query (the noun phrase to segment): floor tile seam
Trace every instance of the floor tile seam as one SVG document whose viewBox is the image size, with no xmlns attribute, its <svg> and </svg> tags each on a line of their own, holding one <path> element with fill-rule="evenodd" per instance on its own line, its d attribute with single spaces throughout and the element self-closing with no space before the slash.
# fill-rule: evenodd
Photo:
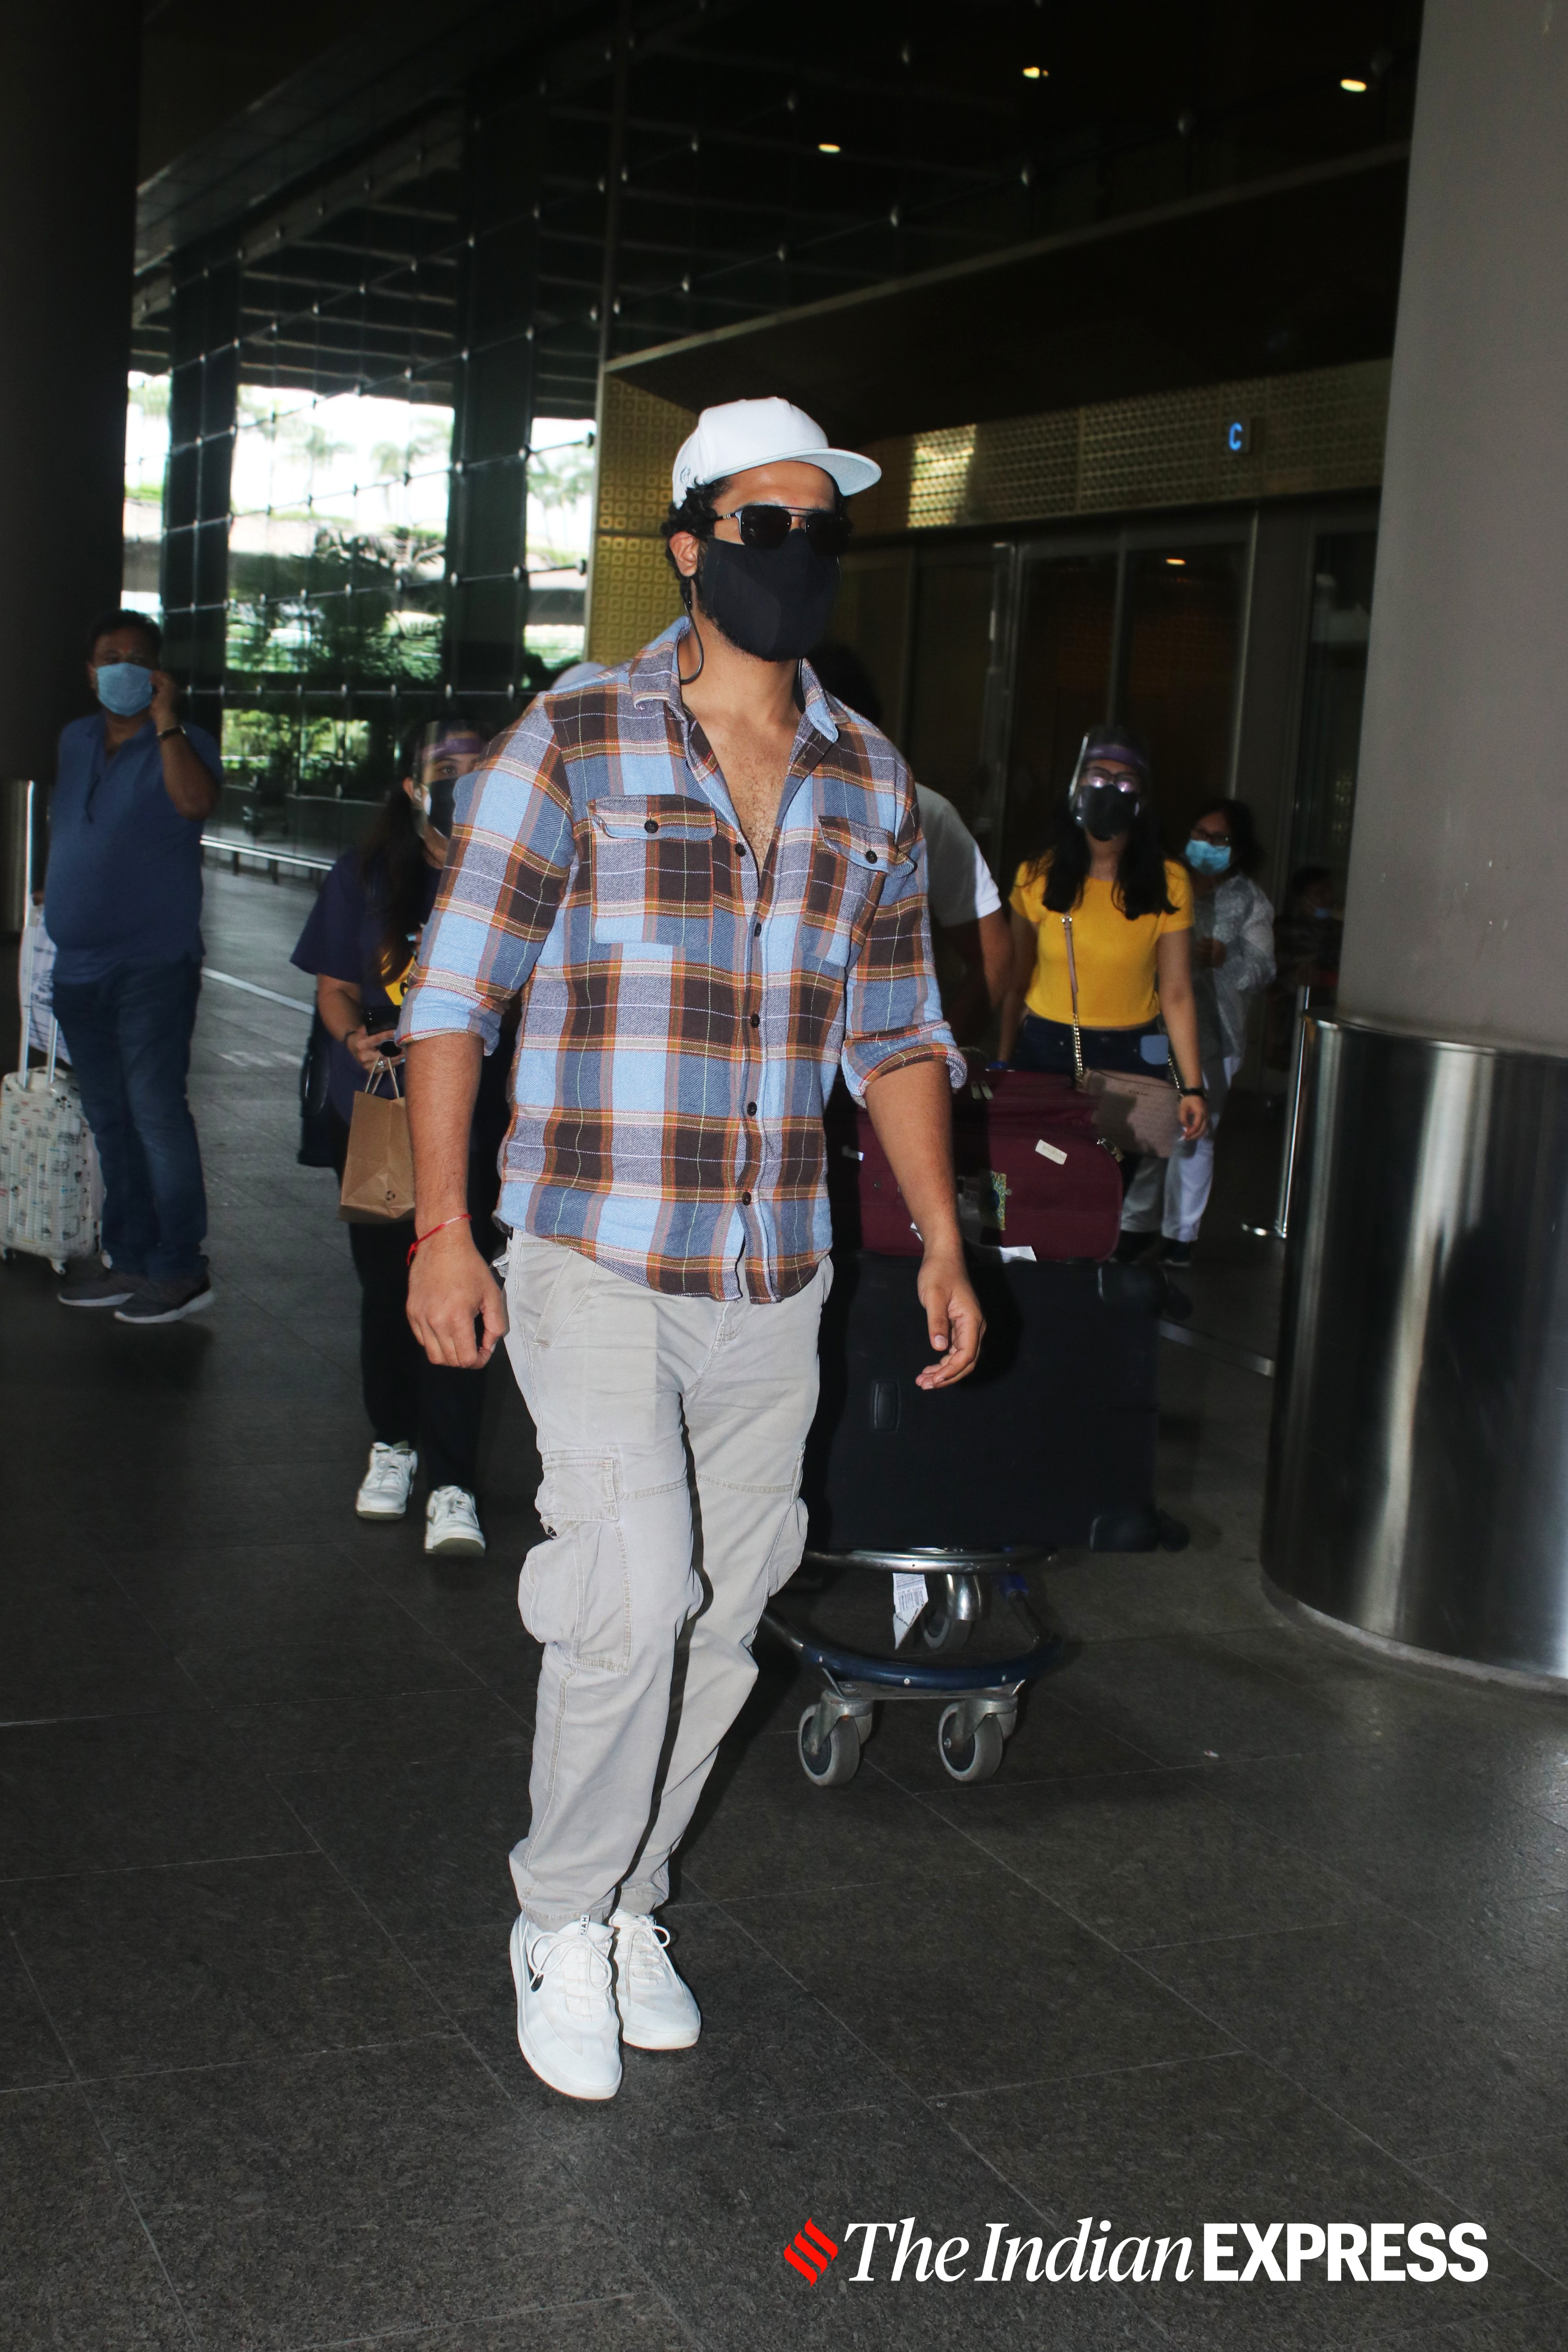
<svg viewBox="0 0 1568 2352">
<path fill-rule="evenodd" d="M 156 1646 L 174 1665 L 203 1704 L 211 1705 L 164 1634 L 153 1621 L 136 1597 L 129 1591 L 115 1568 L 113 1554 L 95 1538 L 90 1538 L 91 1547 L 108 1578 L 121 1595 L 123 1602 L 132 1616 L 142 1624 Z"/>
<path fill-rule="evenodd" d="M 1068 2081 L 1078 2084 L 1121 2079 L 1200 2067 L 1227 2066 L 1252 2062 L 1254 2053 L 1238 2046 L 1226 2050 L 1199 2052 L 1179 2057 L 1145 2060 L 1123 2065 L 1114 2064 L 1089 2068 L 1075 2074 L 1033 2074 L 1009 2081 L 967 2087 L 935 2095 L 933 2103 L 939 2107 L 1016 2093 L 1045 2089 Z"/>
<path fill-rule="evenodd" d="M 293 1858 L 307 1854 L 321 1854 L 324 1850 L 313 1839 L 308 1845 L 265 1848 L 236 1853 L 189 1855 L 172 1861 L 148 1861 L 71 1871 L 35 1872 L 0 1878 L 0 1898 L 5 1889 L 132 1875 L 137 1873 L 222 1867 L 243 1863 Z"/>
<path fill-rule="evenodd" d="M 444 1637 L 424 1623 L 374 1568 L 356 1562 L 365 1576 L 418 1632 L 434 1643 L 458 1664 L 473 1683 L 485 1689 L 515 1716 L 517 1711 L 510 1701 L 486 1685 L 477 1672 Z"/>
<path fill-rule="evenodd" d="M 1294 1838 L 1287 1838 L 1259 1822 L 1237 1798 L 1216 1793 L 1216 1801 L 1238 1819 L 1268 1837 L 1283 1852 L 1339 1880 L 1363 1903 L 1369 1902 L 1435 1943 L 1440 1940 L 1436 1930 L 1424 1920 L 1362 1884 Z M 1538 1899 L 1543 1894 L 1564 1894 L 1568 1886 L 1551 1887 L 1540 1886 L 1529 1899 Z M 1311 1759 L 1304 1757 L 1247 1760 L 1296 1760 L 1310 1764 Z"/>
<path fill-rule="evenodd" d="M 633 2302 L 640 2290 L 631 2289 L 566 2302 L 531 2303 L 464 2314 L 460 2321 L 442 2319 L 363 2335 L 311 2339 L 289 2346 L 286 2352 L 361 2352 L 361 2347 L 404 2345 L 417 2347 L 419 2343 L 439 2334 L 500 2324 L 540 2314 L 552 2315 L 574 2312 L 590 2312 Z"/>
<path fill-rule="evenodd" d="M 68 2046 L 15 1935 L 10 1937 L 17 1964 L 70 2072 L 69 2086 L 73 2091 L 100 2147 L 103 2158 L 161 2275 L 184 2333 L 192 2345 L 199 2347 L 203 2340 L 177 2290 L 162 2251 L 106 2133 Z"/>
<path fill-rule="evenodd" d="M 84 2093 L 172 2079 L 242 2074 L 265 2068 L 274 2074 L 284 2069 L 324 2064 L 337 2059 L 354 2058 L 447 2042 L 466 2042 L 466 2038 L 453 2029 L 432 2028 L 429 2032 L 390 2036 L 379 2040 L 321 2045 L 302 2049 L 277 2049 L 245 2057 L 206 2059 L 176 2064 L 125 2068 L 108 2072 L 79 2073 L 78 2079 Z"/>
<path fill-rule="evenodd" d="M 885 2082 L 889 2089 L 912 2098 L 931 2122 L 949 2130 L 945 2117 L 931 2105 L 931 2099 L 867 2041 L 855 2026 L 791 1969 L 786 1961 L 753 1933 L 744 1919 L 737 1916 L 729 1903 L 721 1902 L 719 1906 L 745 1937 L 816 2011 L 844 2033 Z M 837 2111 L 849 2113 L 847 2107 Z"/>
<path fill-rule="evenodd" d="M 1536 2257 L 1526 2252 L 1509 2237 L 1496 2238 L 1489 2222 L 1487 2226 L 1487 2244 L 1489 2254 L 1494 2244 L 1500 2243 L 1530 2269 L 1562 2292 L 1568 2294 L 1568 2263 L 1563 2263 L 1561 2274 Z M 1422 2158 L 1399 2159 L 1404 2169 L 1448 2203 L 1465 2209 L 1467 2200 L 1447 2189 L 1425 2168 L 1442 2150 L 1428 2149 Z"/>
<path fill-rule="evenodd" d="M 1094 1729 L 1105 1729 L 1083 1706 L 1075 1704 L 1072 1698 L 1051 1689 L 1051 1703 L 1061 1707 L 1077 1720 Z M 1122 1731 L 1113 1731 L 1109 1734 L 1125 1746 L 1135 1755 L 1143 1758 L 1148 1765 L 1163 1768 L 1168 1760 L 1155 1755 Z M 1043 1697 L 1051 1682 L 1048 1675 L 1034 1685 L 1030 1695 L 1031 1707 L 1037 1697 Z"/>
<path fill-rule="evenodd" d="M 1098 1926 L 1087 1919 L 1058 1895 L 1037 1885 L 1015 1864 L 999 1856 L 988 1856 L 995 1865 L 1094 1940 L 1105 1950 L 1120 1959 L 1129 1959 L 1131 1956 Z M 986 1853 L 971 1832 L 959 1827 L 957 1833 L 974 1845 L 977 1852 Z M 927 1811 L 934 1811 L 933 1800 L 917 1794 L 916 1799 Z M 1183 1999 L 1169 1987 L 1161 1987 L 1169 1997 Z"/>
<path fill-rule="evenodd" d="M 174 1709 L 163 1705 L 114 1709 L 79 1714 L 66 1713 L 35 1717 L 0 1717 L 0 1732 L 40 1729 L 104 1722 L 147 1721 L 173 1714 L 176 1721 L 199 1709 L 208 1713 L 216 1712 L 211 1701 L 198 1690 L 195 1690 L 193 1707 Z"/>
</svg>

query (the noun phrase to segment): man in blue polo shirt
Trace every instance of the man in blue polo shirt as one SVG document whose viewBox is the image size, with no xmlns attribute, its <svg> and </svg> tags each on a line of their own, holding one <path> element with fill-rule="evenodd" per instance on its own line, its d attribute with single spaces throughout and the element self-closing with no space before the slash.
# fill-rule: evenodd
<svg viewBox="0 0 1568 2352">
<path fill-rule="evenodd" d="M 199 1146 L 184 1088 L 202 969 L 200 827 L 217 802 L 221 761 L 212 737 L 178 720 L 174 680 L 160 667 L 161 632 L 145 614 L 121 610 L 100 618 L 89 635 L 87 677 L 100 710 L 63 729 L 50 809 L 45 920 L 58 949 L 52 996 L 99 1150 L 105 1183 L 104 1255 L 75 1261 L 58 1297 L 68 1306 L 112 1309 L 122 1323 L 171 1323 L 210 1305 L 213 1294 L 205 1255 L 206 1208 Z"/>
</svg>

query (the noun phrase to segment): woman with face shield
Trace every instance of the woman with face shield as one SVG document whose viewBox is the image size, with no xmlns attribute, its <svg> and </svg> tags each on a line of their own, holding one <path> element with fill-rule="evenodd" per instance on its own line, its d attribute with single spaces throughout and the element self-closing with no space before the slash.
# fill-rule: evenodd
<svg viewBox="0 0 1568 2352">
<path fill-rule="evenodd" d="M 1015 957 L 1013 985 L 1003 1013 L 1001 1053 L 1017 1067 L 1071 1076 L 1075 1070 L 1072 974 L 1069 970 L 1068 917 L 1083 1057 L 1088 1068 L 1158 1075 L 1173 1063 L 1181 1089 L 1180 1123 L 1184 1138 L 1196 1140 L 1207 1126 L 1191 963 L 1192 890 L 1185 866 L 1163 857 L 1150 790 L 1148 753 L 1141 737 L 1129 727 L 1105 725 L 1086 735 L 1071 784 L 1057 813 L 1052 840 L 1040 856 L 1020 866 L 1011 899 Z M 1123 1162 L 1124 1180 L 1139 1163 Z"/>
<path fill-rule="evenodd" d="M 394 1033 L 421 929 L 433 907 L 453 827 L 455 788 L 484 758 L 485 737 L 474 720 L 455 714 L 411 730 L 405 741 L 402 781 L 391 791 L 363 849 L 344 853 L 328 877 L 290 961 L 315 977 L 317 1013 L 329 1035 L 329 1115 L 338 1174 L 342 1175 L 354 1097 L 382 1057 L 397 1055 Z M 485 1551 L 475 1492 L 484 1373 L 430 1364 L 406 1320 L 408 1227 L 404 1223 L 353 1223 L 346 1228 L 362 1293 L 361 1345 L 363 1393 L 374 1440 L 354 1507 L 361 1518 L 387 1521 L 404 1517 L 416 1470 L 422 1466 L 427 1482 L 425 1550 L 437 1555 L 476 1556 Z M 476 1244 L 489 1257 L 500 1246 L 490 1221 L 498 1195 L 497 1155 L 506 1122 L 507 1055 L 500 1050 L 487 1058 L 470 1140 L 468 1205 Z M 384 1071 L 378 1090 L 393 1091 Z"/>
</svg>

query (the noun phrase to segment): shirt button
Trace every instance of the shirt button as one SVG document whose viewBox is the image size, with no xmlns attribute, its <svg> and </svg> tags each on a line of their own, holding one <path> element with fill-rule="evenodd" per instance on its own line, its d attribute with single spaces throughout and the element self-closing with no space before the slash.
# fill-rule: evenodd
<svg viewBox="0 0 1568 2352">
<path fill-rule="evenodd" d="M 868 850 L 866 854 L 866 861 L 872 866 L 878 862 L 877 853 Z"/>
<path fill-rule="evenodd" d="M 746 856 L 746 848 L 744 843 L 737 842 L 734 845 L 736 857 L 742 858 Z"/>
<path fill-rule="evenodd" d="M 747 1116 L 756 1117 L 758 1106 L 754 1099 L 746 1105 Z"/>
<path fill-rule="evenodd" d="M 762 936 L 763 927 L 759 921 L 753 924 L 753 936 L 758 937 Z"/>
<path fill-rule="evenodd" d="M 645 820 L 644 828 L 645 832 L 650 835 L 657 833 L 658 829 L 658 821 L 651 818 Z"/>
<path fill-rule="evenodd" d="M 753 1012 L 749 1015 L 750 1024 L 753 1029 L 760 1028 L 760 1013 Z"/>
<path fill-rule="evenodd" d="M 752 1193 L 749 1190 L 742 1192 L 741 1196 L 742 1203 L 745 1205 L 750 1205 L 752 1202 Z"/>
</svg>

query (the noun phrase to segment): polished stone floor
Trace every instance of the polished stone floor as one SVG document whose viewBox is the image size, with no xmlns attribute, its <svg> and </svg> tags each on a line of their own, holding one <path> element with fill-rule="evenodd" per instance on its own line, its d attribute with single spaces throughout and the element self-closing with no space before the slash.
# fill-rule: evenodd
<svg viewBox="0 0 1568 2352">
<path fill-rule="evenodd" d="M 363 1528 L 350 1507 L 366 1440 L 355 1388 L 355 1289 L 328 1178 L 293 1162 L 297 1013 L 213 981 L 203 997 L 195 1086 L 212 1185 L 216 1313 L 150 1333 L 61 1311 L 41 1265 L 0 1267 L 0 1420 L 5 1458 L 0 1698 L 0 2341 L 9 2347 L 410 2346 L 417 2352 L 974 2346 L 1561 2352 L 1568 2344 L 1568 1716 L 1563 1702 L 1401 1673 L 1296 1631 L 1260 1597 L 1257 1549 L 1269 1381 L 1188 1347 L 1165 1349 L 1164 1497 L 1194 1528 L 1181 1556 L 1058 1559 L 1036 1590 L 1072 1642 L 988 1788 L 944 1780 L 930 1707 L 889 1708 L 853 1784 L 825 1794 L 803 1780 L 792 1737 L 805 1687 L 772 1662 L 688 1852 L 669 1923 L 708 2026 L 690 2053 L 629 2057 L 621 2097 L 600 2109 L 553 2099 L 519 2057 L 507 1961 L 508 1848 L 524 1823 L 533 1659 L 513 1603 L 536 1474 L 528 1428 L 502 1367 L 493 1374 L 484 1454 L 488 1562 L 435 1573 L 415 1527 Z M 1052 2242 L 1088 2214 L 1122 2237 L 1200 2235 L 1205 2221 L 1482 2223 L 1490 2267 L 1479 2284 L 979 2284 L 972 2274 L 990 2222 Z M 1195 1324 L 1258 1351 L 1269 1246 L 1246 1235 L 1244 1121 L 1194 1274 Z M 299 998 L 284 956 L 309 903 L 301 887 L 210 877 L 212 965 Z M 808 2215 L 838 2243 L 850 2221 L 910 2216 L 933 2239 L 971 2241 L 967 2278 L 890 2281 L 884 2234 L 873 2284 L 853 2282 L 858 2241 L 813 2285 L 783 2255 Z"/>
</svg>

